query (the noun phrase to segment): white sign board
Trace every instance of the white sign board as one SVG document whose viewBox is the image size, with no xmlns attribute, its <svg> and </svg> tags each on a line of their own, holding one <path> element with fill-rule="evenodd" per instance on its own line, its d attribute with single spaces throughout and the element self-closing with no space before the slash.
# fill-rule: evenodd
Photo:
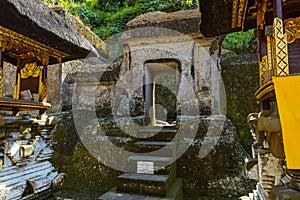
<svg viewBox="0 0 300 200">
<path fill-rule="evenodd" d="M 137 173 L 140 174 L 154 174 L 154 164 L 155 163 L 151 162 L 138 161 L 137 164 Z"/>
</svg>

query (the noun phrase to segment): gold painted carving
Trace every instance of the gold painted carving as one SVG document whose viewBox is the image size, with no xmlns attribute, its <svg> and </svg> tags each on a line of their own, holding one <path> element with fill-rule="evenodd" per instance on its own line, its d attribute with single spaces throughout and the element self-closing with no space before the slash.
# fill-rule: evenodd
<svg viewBox="0 0 300 200">
<path fill-rule="evenodd" d="M 287 43 L 293 43 L 296 39 L 300 39 L 300 17 L 296 18 L 292 18 L 285 21 L 285 25 L 284 27 L 287 34 Z"/>
<path fill-rule="evenodd" d="M 17 75 L 18 77 L 17 82 L 14 88 L 14 97 L 15 99 L 19 99 L 20 87 L 21 77 L 19 73 Z"/>
<path fill-rule="evenodd" d="M 273 59 L 272 48 L 272 39 L 270 35 L 267 35 L 266 40 L 267 38 L 267 55 L 268 65 L 268 69 L 273 70 L 274 70 L 273 66 L 273 62 L 272 57 Z"/>
<path fill-rule="evenodd" d="M 47 102 L 47 78 L 44 83 L 41 79 L 40 77 L 39 91 L 40 101 L 45 102 Z"/>
<path fill-rule="evenodd" d="M 3 83 L 3 69 L 0 65 L 0 97 L 2 97 L 2 93 Z"/>
<path fill-rule="evenodd" d="M 274 64 L 273 58 L 272 47 L 273 49 L 272 42 L 273 44 L 272 37 L 269 35 L 266 36 L 267 44 L 267 55 L 264 55 L 259 63 L 259 68 L 260 86 L 261 86 L 265 84 L 271 80 L 273 75 L 276 74 L 276 70 L 274 66 L 273 68 L 273 62 Z"/>
<path fill-rule="evenodd" d="M 37 77 L 41 74 L 41 70 L 42 71 L 40 67 L 38 67 L 36 62 L 32 62 L 34 63 L 29 63 L 25 64 L 25 67 L 21 69 L 20 74 L 21 72 L 21 78 L 36 77 Z"/>
<path fill-rule="evenodd" d="M 259 70 L 260 82 L 260 86 L 262 86 L 263 85 L 265 81 L 264 78 L 264 74 L 267 70 L 268 64 L 268 60 L 266 55 L 264 56 L 263 56 L 261 61 L 259 63 Z"/>
<path fill-rule="evenodd" d="M 259 89 L 255 94 L 255 95 L 257 99 L 261 99 L 264 95 L 272 91 L 274 91 L 274 86 L 270 80 L 269 82 L 267 82 L 264 86 L 259 88 Z"/>
<path fill-rule="evenodd" d="M 44 66 L 48 65 L 49 61 L 49 55 L 47 55 L 42 53 L 38 53 L 34 56 L 36 56 L 41 63 L 42 61 L 43 66 Z M 57 58 L 58 62 L 61 62 L 61 58 Z"/>
<path fill-rule="evenodd" d="M 274 18 L 273 32 L 273 36 L 275 41 L 275 60 L 277 76 L 284 76 L 289 75 L 288 59 L 288 55 L 287 40 L 286 34 L 284 34 L 283 26 L 283 22 L 282 19 L 278 18 Z"/>
<path fill-rule="evenodd" d="M 233 0 L 232 7 L 232 28 L 236 28 L 237 22 L 238 8 L 239 0 Z"/>
<path fill-rule="evenodd" d="M 243 19 L 245 18 L 246 10 L 246 5 L 248 0 L 233 0 L 232 7 L 232 19 L 231 24 L 232 28 L 237 28 L 242 27 L 243 23 Z"/>
<path fill-rule="evenodd" d="M 1 26 L 0 27 L 0 46 L 3 50 L 4 51 L 8 49 L 23 50 L 25 50 L 37 57 L 43 64 L 47 64 L 49 60 L 49 57 L 52 57 L 61 62 L 62 58 L 68 57 L 70 55 L 63 52 L 57 50 L 44 44 L 38 42 L 27 37 L 10 30 Z M 19 58 L 20 55 L 15 54 L 16 58 Z"/>
<path fill-rule="evenodd" d="M 266 22 L 265 16 L 267 11 L 267 0 L 262 0 L 262 2 L 258 4 L 257 19 L 257 24 L 260 29 L 263 30 L 264 26 Z"/>
<path fill-rule="evenodd" d="M 245 16 L 246 12 L 245 13 L 246 8 L 245 10 L 246 4 L 246 0 L 240 0 L 240 2 L 238 12 L 237 27 L 242 27 L 243 20 Z"/>
<path fill-rule="evenodd" d="M 17 85 L 15 85 L 14 88 L 14 98 L 17 99 L 18 99 L 17 92 Z"/>
</svg>

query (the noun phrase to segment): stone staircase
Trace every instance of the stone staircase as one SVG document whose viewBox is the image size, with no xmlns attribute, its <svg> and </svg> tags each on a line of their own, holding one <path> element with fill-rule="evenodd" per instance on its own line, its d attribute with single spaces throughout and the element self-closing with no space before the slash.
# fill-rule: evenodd
<svg viewBox="0 0 300 200">
<path fill-rule="evenodd" d="M 141 131 L 139 131 L 139 136 L 146 136 L 154 132 L 158 134 L 153 135 L 155 136 L 145 138 L 135 143 L 137 149 L 136 153 L 145 153 L 145 155 L 133 155 L 128 158 L 129 164 L 135 173 L 125 173 L 118 176 L 115 188 L 101 196 L 98 200 L 136 200 L 140 199 L 151 200 L 179 200 L 183 199 L 182 179 L 176 176 L 176 161 L 168 165 L 176 154 L 176 142 L 171 141 L 175 136 L 177 131 L 169 127 L 158 128 L 154 127 L 153 128 Z M 139 163 L 150 163 L 153 167 L 152 172 L 141 173 L 138 166 Z M 149 156 L 146 152 L 155 152 L 154 155 Z M 160 149 L 164 147 L 164 151 L 155 151 Z"/>
</svg>

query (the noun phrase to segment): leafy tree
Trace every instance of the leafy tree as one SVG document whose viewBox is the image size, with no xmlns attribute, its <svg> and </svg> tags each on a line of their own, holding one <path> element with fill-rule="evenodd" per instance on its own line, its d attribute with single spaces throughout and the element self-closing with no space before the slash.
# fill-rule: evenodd
<svg viewBox="0 0 300 200">
<path fill-rule="evenodd" d="M 227 34 L 222 44 L 223 49 L 227 49 L 239 54 L 245 53 L 249 51 L 249 45 L 252 38 L 255 37 L 254 32 L 254 30 L 253 29 L 246 32 L 238 32 Z"/>
<path fill-rule="evenodd" d="M 170 12 L 176 11 L 184 9 L 194 9 L 198 7 L 198 0 L 130 0 L 87 0 L 59 0 L 59 5 L 71 13 L 80 17 L 86 25 L 90 26 L 93 31 L 102 39 L 106 39 L 115 34 L 121 32 L 124 28 L 127 22 L 133 19 L 137 16 L 147 12 L 157 11 Z M 40 0 L 51 6 L 57 4 L 56 0 Z"/>
<path fill-rule="evenodd" d="M 53 6 L 57 4 L 73 14 L 78 16 L 86 25 L 90 26 L 93 31 L 102 39 L 106 39 L 117 33 L 121 32 L 124 28 L 127 22 L 144 13 L 156 11 L 172 12 L 184 9 L 194 9 L 198 7 L 198 0 L 120 0 L 55 0 L 40 0 L 49 5 Z M 238 54 L 247 52 L 251 38 L 253 38 L 253 30 L 246 32 L 241 32 L 228 34 L 222 44 L 223 48 L 231 50 Z"/>
</svg>

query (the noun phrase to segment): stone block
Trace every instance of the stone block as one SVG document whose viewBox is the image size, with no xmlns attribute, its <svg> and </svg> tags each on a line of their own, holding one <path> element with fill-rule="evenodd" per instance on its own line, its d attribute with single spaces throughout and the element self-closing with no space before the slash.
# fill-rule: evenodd
<svg viewBox="0 0 300 200">
<path fill-rule="evenodd" d="M 167 191 L 169 190 L 171 185 L 173 181 L 168 175 L 154 175 L 138 174 L 134 174 L 127 173 L 123 174 L 118 177 L 117 186 L 117 191 L 121 192 L 130 193 L 134 193 L 146 195 L 159 196 L 164 197 L 167 195 Z"/>
</svg>

